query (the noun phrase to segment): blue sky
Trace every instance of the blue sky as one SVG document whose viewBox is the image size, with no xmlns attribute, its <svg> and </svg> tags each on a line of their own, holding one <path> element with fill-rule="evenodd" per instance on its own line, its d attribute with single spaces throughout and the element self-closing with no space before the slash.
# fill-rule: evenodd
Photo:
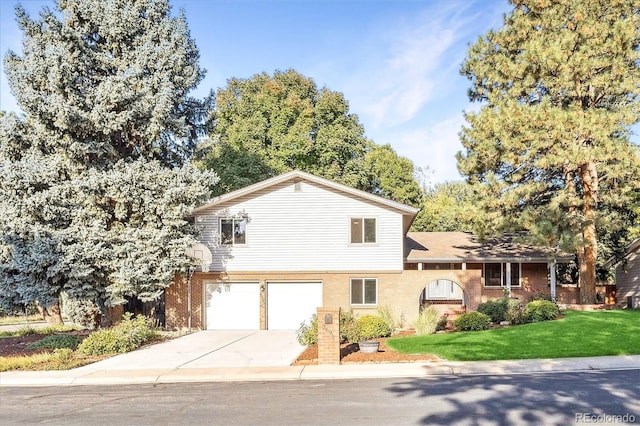
<svg viewBox="0 0 640 426">
<path fill-rule="evenodd" d="M 174 14 L 183 9 L 201 55 L 200 65 L 207 69 L 207 75 L 194 94 L 203 95 L 213 88 L 224 87 L 230 77 L 248 78 L 257 73 L 293 68 L 314 80 L 317 84 L 342 93 L 349 102 L 351 112 L 358 115 L 368 137 L 380 144 L 390 143 L 398 153 L 411 159 L 417 167 L 428 168 L 427 181 L 433 183 L 461 179 L 456 167 L 455 153 L 463 148 L 457 136 L 464 122 L 462 111 L 477 107 L 469 103 L 466 94 L 470 83 L 458 73 L 469 44 L 492 28 L 501 27 L 503 14 L 509 11 L 508 0 L 399 0 L 395 1 L 367 0 L 338 1 L 288 0 L 266 1 L 250 0 L 172 0 Z M 16 1 L 2 0 L 0 4 L 0 51 L 3 57 L 9 49 L 21 52 L 21 35 L 17 27 L 13 10 Z M 17 109 L 3 71 L 0 80 L 0 109 L 9 111 Z M 35 18 L 44 5 L 54 5 L 52 1 L 27 0 L 20 2 Z"/>
</svg>

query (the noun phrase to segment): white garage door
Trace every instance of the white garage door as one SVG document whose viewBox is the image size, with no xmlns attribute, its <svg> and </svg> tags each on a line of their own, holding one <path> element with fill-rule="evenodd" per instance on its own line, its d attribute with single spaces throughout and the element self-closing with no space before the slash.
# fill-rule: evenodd
<svg viewBox="0 0 640 426">
<path fill-rule="evenodd" d="M 322 282 L 269 282 L 267 287 L 268 291 L 267 304 L 267 328 L 272 330 L 277 329 L 298 329 L 301 323 L 309 320 L 310 317 L 317 312 L 317 308 L 323 306 L 322 287 Z"/>
<path fill-rule="evenodd" d="M 206 319 L 207 329 L 228 330 L 256 330 L 260 328 L 260 308 L 259 287 L 259 283 L 231 282 L 217 283 L 206 283 Z"/>
</svg>

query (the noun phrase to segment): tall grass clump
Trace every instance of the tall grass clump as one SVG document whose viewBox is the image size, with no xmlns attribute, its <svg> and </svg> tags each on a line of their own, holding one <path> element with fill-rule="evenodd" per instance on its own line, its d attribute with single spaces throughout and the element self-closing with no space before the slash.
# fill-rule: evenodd
<svg viewBox="0 0 640 426">
<path fill-rule="evenodd" d="M 378 316 L 381 317 L 393 334 L 396 329 L 398 325 L 393 312 L 390 307 L 386 306 L 380 306 L 378 309 Z"/>
<path fill-rule="evenodd" d="M 413 325 L 417 335 L 421 335 L 432 334 L 436 332 L 440 318 L 439 313 L 436 307 L 432 305 L 430 305 L 422 309 Z"/>
</svg>

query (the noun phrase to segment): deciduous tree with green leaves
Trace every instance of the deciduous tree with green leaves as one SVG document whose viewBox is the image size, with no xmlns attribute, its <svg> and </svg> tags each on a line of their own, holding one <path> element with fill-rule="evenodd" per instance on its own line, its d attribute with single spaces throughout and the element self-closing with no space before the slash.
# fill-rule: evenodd
<svg viewBox="0 0 640 426">
<path fill-rule="evenodd" d="M 122 304 L 127 296 L 137 296 L 143 300 L 154 299 L 172 282 L 173 275 L 188 263 L 184 250 L 195 241 L 194 229 L 184 218 L 193 206 L 209 197 L 209 188 L 217 179 L 213 172 L 202 172 L 185 161 L 193 149 L 196 138 L 206 132 L 208 103 L 188 97 L 205 73 L 198 65 L 198 52 L 183 15 L 173 17 L 167 0 L 59 0 L 55 10 L 43 9 L 39 20 L 31 19 L 21 7 L 16 8 L 17 19 L 24 36 L 22 55 L 9 51 L 4 60 L 10 87 L 25 115 L 5 114 L 0 118 L 0 303 L 7 305 L 37 301 L 44 308 L 53 307 L 59 322 L 58 298 L 63 291 L 73 298 L 91 300 L 100 306 Z"/>
<path fill-rule="evenodd" d="M 478 205 L 473 187 L 465 182 L 445 182 L 425 189 L 421 204 L 421 209 L 412 226 L 412 231 L 441 232 L 461 231 L 482 234 L 483 229 L 478 229 L 478 225 L 482 223 L 483 212 Z"/>
<path fill-rule="evenodd" d="M 578 260 L 582 303 L 593 303 L 595 299 L 596 269 L 599 234 L 629 227 L 609 214 L 632 206 L 633 189 L 637 184 L 640 167 L 637 147 L 629 142 L 629 127 L 640 120 L 640 9 L 637 0 L 512 0 L 513 10 L 506 15 L 502 29 L 489 32 L 471 46 L 461 71 L 473 82 L 469 93 L 471 100 L 483 102 L 480 111 L 465 114 L 468 124 L 462 131 L 463 152 L 458 155 L 459 169 L 483 195 L 483 204 L 489 213 L 487 224 L 529 230 L 551 246 L 574 250 Z"/>
<path fill-rule="evenodd" d="M 419 195 L 419 187 L 413 176 L 414 166 L 408 159 L 400 157 L 389 145 L 379 146 L 368 140 L 357 116 L 349 111 L 348 103 L 341 93 L 318 87 L 312 79 L 291 70 L 275 71 L 273 75 L 262 73 L 247 79 L 229 78 L 226 87 L 218 90 L 216 95 L 214 127 L 209 139 L 198 147 L 197 162 L 202 168 L 215 170 L 221 178 L 220 184 L 215 190 L 219 193 L 228 192 L 293 169 L 298 169 L 357 188 L 380 194 L 398 201 L 416 205 Z"/>
</svg>

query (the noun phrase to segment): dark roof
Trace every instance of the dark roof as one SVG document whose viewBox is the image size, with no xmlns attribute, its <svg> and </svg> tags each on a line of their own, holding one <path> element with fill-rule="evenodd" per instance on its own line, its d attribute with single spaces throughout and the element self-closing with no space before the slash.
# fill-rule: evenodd
<svg viewBox="0 0 640 426">
<path fill-rule="evenodd" d="M 510 235 L 492 239 L 481 242 L 477 237 L 472 234 L 463 232 L 408 232 L 405 241 L 405 257 L 407 262 L 422 262 L 426 263 L 447 262 L 495 261 L 530 262 L 546 262 L 551 261 L 555 258 L 557 262 L 568 262 L 573 259 L 573 255 L 557 251 L 551 248 L 536 246 L 515 242 L 515 237 Z"/>
</svg>

